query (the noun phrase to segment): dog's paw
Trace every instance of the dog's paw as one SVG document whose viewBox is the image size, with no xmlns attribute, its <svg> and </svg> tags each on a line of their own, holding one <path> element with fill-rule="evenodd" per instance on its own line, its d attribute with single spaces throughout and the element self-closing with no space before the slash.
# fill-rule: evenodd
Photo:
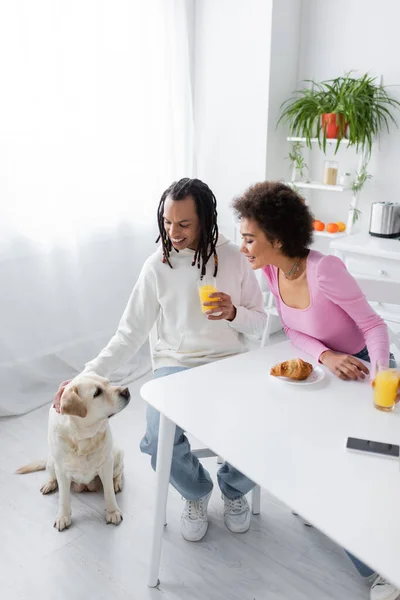
<svg viewBox="0 0 400 600">
<path fill-rule="evenodd" d="M 49 494 L 54 492 L 58 489 L 58 484 L 56 479 L 50 479 L 45 483 L 41 486 L 40 490 L 43 495 Z"/>
<path fill-rule="evenodd" d="M 123 519 L 122 513 L 119 508 L 117 510 L 111 511 L 107 511 L 106 514 L 106 520 L 107 524 L 110 524 L 119 525 Z"/>
<path fill-rule="evenodd" d="M 54 523 L 54 527 L 60 532 L 64 530 L 69 528 L 71 525 L 71 518 L 70 516 L 62 515 L 58 515 Z"/>
<path fill-rule="evenodd" d="M 122 477 L 120 476 L 118 476 L 113 479 L 114 492 L 117 493 L 121 492 L 123 487 Z"/>
</svg>

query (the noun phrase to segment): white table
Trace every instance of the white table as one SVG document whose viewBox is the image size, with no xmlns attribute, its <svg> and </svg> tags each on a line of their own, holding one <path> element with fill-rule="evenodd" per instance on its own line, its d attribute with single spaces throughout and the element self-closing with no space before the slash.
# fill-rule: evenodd
<svg viewBox="0 0 400 600">
<path fill-rule="evenodd" d="M 159 449 L 157 472 L 157 494 L 149 582 L 149 586 L 157 586 L 174 429 L 176 423 L 301 515 L 316 527 L 400 587 L 400 473 L 398 460 L 348 452 L 345 445 L 348 436 L 393 443 L 400 443 L 400 412 L 381 413 L 372 406 L 372 391 L 368 382 L 342 382 L 323 367 L 326 376 L 322 382 L 311 386 L 290 385 L 268 376 L 271 364 L 295 357 L 310 358 L 286 341 L 266 348 L 146 383 L 141 390 L 143 398 L 161 412 Z"/>
</svg>

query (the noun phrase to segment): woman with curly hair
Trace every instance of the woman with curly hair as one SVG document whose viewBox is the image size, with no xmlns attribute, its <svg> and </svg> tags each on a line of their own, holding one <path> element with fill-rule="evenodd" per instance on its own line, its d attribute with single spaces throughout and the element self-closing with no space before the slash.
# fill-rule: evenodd
<svg viewBox="0 0 400 600">
<path fill-rule="evenodd" d="M 282 183 L 265 181 L 252 186 L 240 197 L 234 201 L 233 206 L 240 219 L 240 227 L 242 239 L 241 251 L 245 254 L 253 270 L 262 269 L 272 293 L 285 331 L 292 343 L 329 368 L 335 375 L 344 380 L 364 379 L 370 372 L 361 359 L 370 363 L 373 378 L 377 359 L 391 366 L 397 366 L 389 350 L 389 341 L 387 327 L 381 318 L 370 306 L 355 280 L 339 258 L 310 249 L 313 231 L 313 216 L 301 197 L 292 189 Z M 362 577 L 373 577 L 370 599 L 393 600 L 400 592 L 353 556 L 349 555 Z"/>
<path fill-rule="evenodd" d="M 262 268 L 275 299 L 285 332 L 294 344 L 328 367 L 333 373 L 342 379 L 364 379 L 370 370 L 358 359 L 370 361 L 373 372 L 377 360 L 389 362 L 389 339 L 386 325 L 368 303 L 355 280 L 348 272 L 343 262 L 335 256 L 322 254 L 309 248 L 312 242 L 313 226 L 313 216 L 301 197 L 289 187 L 279 182 L 266 182 L 252 186 L 234 202 L 234 208 L 241 219 L 242 250 L 254 270 Z"/>
</svg>

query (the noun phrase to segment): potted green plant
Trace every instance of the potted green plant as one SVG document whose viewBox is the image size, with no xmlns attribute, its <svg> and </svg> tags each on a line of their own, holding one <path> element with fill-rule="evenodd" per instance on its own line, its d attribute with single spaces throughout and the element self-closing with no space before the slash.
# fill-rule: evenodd
<svg viewBox="0 0 400 600">
<path fill-rule="evenodd" d="M 288 157 L 290 161 L 290 165 L 292 170 L 292 175 L 291 179 L 293 182 L 297 181 L 301 181 L 304 179 L 305 169 L 309 168 L 305 162 L 304 157 L 302 153 L 303 148 L 303 144 L 300 142 L 295 142 L 290 153 L 289 151 Z"/>
<path fill-rule="evenodd" d="M 312 80 L 305 80 L 312 86 L 295 91 L 293 96 L 282 104 L 282 112 L 278 123 L 282 121 L 289 124 L 291 136 L 305 137 L 306 143 L 311 148 L 311 138 L 317 138 L 320 146 L 326 152 L 326 140 L 332 137 L 337 139 L 335 154 L 338 149 L 342 139 L 347 135 L 349 145 L 354 145 L 358 151 L 364 152 L 369 156 L 371 152 L 373 139 L 378 136 L 383 129 L 389 130 L 389 123 L 397 125 L 396 121 L 391 111 L 400 107 L 400 102 L 388 94 L 387 88 L 378 83 L 375 78 L 366 73 L 358 78 L 352 77 L 350 72 L 344 76 L 318 83 Z"/>
</svg>

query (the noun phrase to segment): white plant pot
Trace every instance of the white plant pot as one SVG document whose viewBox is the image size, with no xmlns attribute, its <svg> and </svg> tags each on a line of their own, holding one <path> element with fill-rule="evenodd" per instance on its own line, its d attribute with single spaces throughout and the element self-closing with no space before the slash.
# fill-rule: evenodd
<svg viewBox="0 0 400 600">
<path fill-rule="evenodd" d="M 299 170 L 294 166 L 292 169 L 292 173 L 291 180 L 292 182 L 301 181 L 302 179 Z"/>
</svg>

